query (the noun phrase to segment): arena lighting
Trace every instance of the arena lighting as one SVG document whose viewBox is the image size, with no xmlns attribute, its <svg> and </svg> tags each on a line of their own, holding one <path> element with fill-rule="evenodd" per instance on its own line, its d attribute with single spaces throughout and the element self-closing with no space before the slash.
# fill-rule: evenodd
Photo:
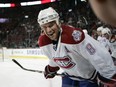
<svg viewBox="0 0 116 87">
<path fill-rule="evenodd" d="M 56 1 L 57 0 L 40 0 L 42 1 L 38 1 L 26 2 L 22 2 L 21 5 L 22 6 L 35 5 L 48 3 Z"/>
<path fill-rule="evenodd" d="M 10 3 L 8 4 L 0 4 L 0 7 L 11 7 Z"/>
<path fill-rule="evenodd" d="M 7 18 L 0 18 L 0 23 L 4 23 L 9 21 L 9 19 Z"/>
<path fill-rule="evenodd" d="M 87 1 L 85 0 L 80 0 L 85 2 Z"/>
<path fill-rule="evenodd" d="M 67 10 L 70 12 L 73 10 L 71 9 Z"/>
<path fill-rule="evenodd" d="M 34 1 L 26 2 L 22 2 L 21 1 L 20 6 L 27 6 L 36 5 L 48 3 L 57 1 L 55 0 L 40 0 L 38 1 Z M 5 8 L 10 7 L 16 7 L 17 6 L 16 3 L 0 3 L 0 7 L 3 8 L 4 8 L 7 7 Z"/>
<path fill-rule="evenodd" d="M 42 4 L 41 3 L 41 1 L 35 1 L 31 2 L 24 2 L 20 3 L 22 7 L 23 6 L 34 5 Z"/>
<path fill-rule="evenodd" d="M 27 15 L 23 16 L 27 19 L 29 16 Z"/>
</svg>

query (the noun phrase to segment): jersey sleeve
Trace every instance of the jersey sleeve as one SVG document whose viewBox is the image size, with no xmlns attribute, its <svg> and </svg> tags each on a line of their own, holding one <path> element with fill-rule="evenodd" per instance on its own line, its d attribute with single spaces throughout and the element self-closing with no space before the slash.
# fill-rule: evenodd
<svg viewBox="0 0 116 87">
<path fill-rule="evenodd" d="M 97 71 L 98 73 L 99 71 L 100 75 L 106 78 L 110 78 L 116 73 L 114 64 L 113 63 L 111 56 L 109 53 L 105 48 L 106 47 L 102 47 L 99 42 L 98 42 L 88 35 L 86 35 L 84 40 L 79 46 L 80 51 L 81 55 L 89 61 L 94 67 Z"/>
<path fill-rule="evenodd" d="M 67 44 L 78 44 L 82 42 L 84 40 L 85 36 L 84 32 L 80 29 L 78 28 L 73 28 L 68 26 L 64 26 L 66 27 L 63 27 L 63 31 L 61 37 L 61 42 Z"/>
</svg>

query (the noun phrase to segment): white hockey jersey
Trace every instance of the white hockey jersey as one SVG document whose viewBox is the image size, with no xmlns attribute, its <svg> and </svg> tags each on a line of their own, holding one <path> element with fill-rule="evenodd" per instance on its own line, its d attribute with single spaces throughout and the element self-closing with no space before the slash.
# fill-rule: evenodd
<svg viewBox="0 0 116 87">
<path fill-rule="evenodd" d="M 39 38 L 39 44 L 40 48 L 45 55 L 50 59 L 49 64 L 51 66 L 57 66 L 61 68 L 67 73 L 70 75 L 79 76 L 83 78 L 90 79 L 94 77 L 95 71 L 99 72 L 103 77 L 110 78 L 116 73 L 114 64 L 109 53 L 105 48 L 106 47 L 101 47 L 100 43 L 99 42 L 95 40 L 87 34 L 84 34 L 82 30 L 73 28 L 68 26 L 62 25 L 62 32 L 61 32 L 57 46 L 57 49 L 54 49 L 55 47 L 50 39 L 45 35 L 41 35 Z"/>
<path fill-rule="evenodd" d="M 102 36 L 100 40 L 99 39 L 100 44 L 106 48 L 109 53 L 110 50 L 112 54 L 113 47 L 112 47 L 110 42 L 109 41 L 106 37 Z"/>
</svg>

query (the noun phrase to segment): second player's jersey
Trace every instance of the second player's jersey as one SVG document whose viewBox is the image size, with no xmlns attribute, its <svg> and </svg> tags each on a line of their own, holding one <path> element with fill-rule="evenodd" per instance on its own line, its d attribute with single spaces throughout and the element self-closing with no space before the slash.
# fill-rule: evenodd
<svg viewBox="0 0 116 87">
<path fill-rule="evenodd" d="M 62 26 L 61 30 L 62 30 L 61 34 L 59 38 L 58 44 L 56 44 L 54 45 L 50 39 L 45 35 L 40 36 L 39 41 L 39 45 L 43 53 L 50 59 L 49 64 L 51 66 L 58 66 L 64 70 L 64 71 L 70 75 L 79 76 L 80 76 L 87 79 L 92 78 L 94 78 L 94 75 L 96 70 L 103 76 L 107 78 L 111 78 L 115 72 L 115 68 L 111 59 L 111 57 L 107 50 L 105 50 L 105 48 L 100 46 L 99 42 L 95 40 L 91 37 L 88 35 L 83 33 L 82 30 L 73 28 L 68 26 Z"/>
<path fill-rule="evenodd" d="M 109 53 L 111 51 L 112 54 L 112 49 L 111 44 L 107 38 L 105 37 L 101 37 L 100 41 L 99 39 L 100 44 L 106 48 Z"/>
</svg>

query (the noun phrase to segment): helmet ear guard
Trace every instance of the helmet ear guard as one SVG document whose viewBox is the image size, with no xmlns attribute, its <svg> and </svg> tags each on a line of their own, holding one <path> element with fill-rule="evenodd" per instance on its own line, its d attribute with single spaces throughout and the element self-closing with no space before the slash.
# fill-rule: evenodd
<svg viewBox="0 0 116 87">
<path fill-rule="evenodd" d="M 40 26 L 47 23 L 54 21 L 56 21 L 57 25 L 59 25 L 59 15 L 52 7 L 48 7 L 50 8 L 47 8 L 43 10 L 40 11 L 38 17 L 38 19 L 37 20 L 40 25 Z"/>
</svg>

